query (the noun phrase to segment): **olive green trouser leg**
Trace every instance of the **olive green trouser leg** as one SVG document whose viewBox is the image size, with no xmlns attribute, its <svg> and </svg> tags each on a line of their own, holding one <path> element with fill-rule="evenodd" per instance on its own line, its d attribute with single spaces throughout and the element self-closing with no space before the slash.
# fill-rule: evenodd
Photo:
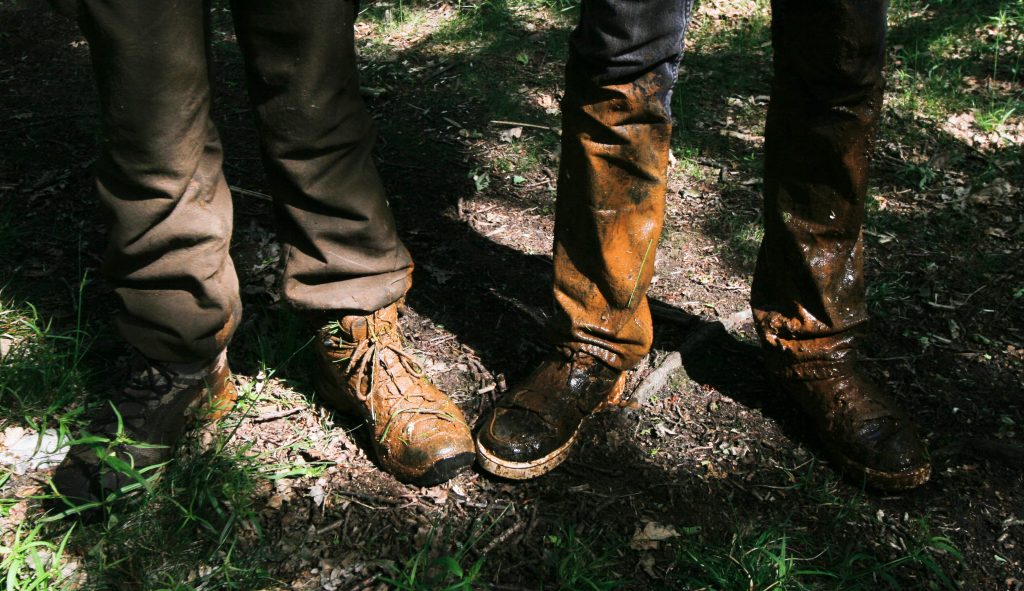
<svg viewBox="0 0 1024 591">
<path fill-rule="evenodd" d="M 104 267 L 125 307 L 115 323 L 127 340 L 149 358 L 183 363 L 211 358 L 226 346 L 241 314 L 237 280 L 228 252 L 232 218 L 230 196 L 221 168 L 222 154 L 219 139 L 209 118 L 208 5 L 201 0 L 150 2 L 135 0 L 83 0 L 80 22 L 90 44 L 100 97 L 104 137 L 96 174 L 100 197 L 112 221 Z M 374 130 L 358 96 L 352 44 L 352 2 L 238 3 L 236 18 L 245 53 L 271 182 L 286 244 L 285 296 L 300 308 L 368 312 L 397 300 L 407 289 L 412 262 L 394 232 L 394 225 L 370 157 Z"/>
<path fill-rule="evenodd" d="M 249 88 L 262 142 L 265 167 L 277 207 L 278 222 L 285 248 L 284 296 L 295 307 L 308 310 L 336 310 L 366 315 L 399 300 L 411 284 L 412 258 L 397 236 L 395 223 L 371 155 L 377 131 L 360 96 L 353 27 L 357 7 L 354 0 L 232 0 L 232 10 L 247 69 Z"/>
<path fill-rule="evenodd" d="M 241 314 L 237 278 L 228 251 L 232 222 L 231 196 L 221 170 L 222 152 L 218 135 L 209 117 L 210 99 L 205 3 L 199 0 L 156 2 L 120 0 L 83 0 L 79 20 L 90 47 L 100 99 L 103 138 L 96 168 L 98 194 L 110 218 L 109 240 L 103 266 L 124 306 L 115 323 L 126 339 L 149 358 L 174 362 L 190 362 L 213 358 L 225 347 Z"/>
</svg>

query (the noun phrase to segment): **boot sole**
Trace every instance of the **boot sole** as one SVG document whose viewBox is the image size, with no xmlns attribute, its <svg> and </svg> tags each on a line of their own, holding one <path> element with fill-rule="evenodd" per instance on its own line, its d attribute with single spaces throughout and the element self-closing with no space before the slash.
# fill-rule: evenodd
<svg viewBox="0 0 1024 591">
<path fill-rule="evenodd" d="M 403 481 L 414 486 L 427 487 L 435 486 L 450 480 L 473 464 L 475 458 L 475 454 L 471 452 L 463 452 L 452 456 L 441 459 L 433 464 L 423 475 L 410 479 Z"/>
<path fill-rule="evenodd" d="M 476 443 L 477 450 L 476 458 L 482 469 L 494 475 L 504 478 L 515 480 L 529 480 L 545 474 L 556 468 L 568 458 L 569 454 L 577 439 L 578 429 L 567 442 L 557 449 L 542 457 L 528 462 L 515 462 L 502 459 L 487 450 L 477 436 Z"/>
<path fill-rule="evenodd" d="M 930 463 L 909 471 L 897 472 L 884 471 L 868 467 L 826 445 L 825 448 L 828 454 L 838 466 L 847 476 L 857 479 L 863 479 L 867 486 L 876 490 L 884 492 L 901 492 L 913 489 L 922 485 L 929 480 L 931 473 L 931 467 Z"/>
<path fill-rule="evenodd" d="M 623 373 L 608 395 L 606 400 L 601 403 L 588 415 L 584 417 L 577 429 L 563 445 L 542 457 L 528 462 L 516 462 L 503 459 L 486 449 L 480 440 L 479 433 L 475 439 L 477 452 L 477 461 L 484 470 L 499 477 L 515 480 L 529 480 L 543 475 L 553 470 L 567 459 L 585 423 L 592 417 L 601 411 L 626 407 L 623 397 L 627 373 Z"/>
</svg>

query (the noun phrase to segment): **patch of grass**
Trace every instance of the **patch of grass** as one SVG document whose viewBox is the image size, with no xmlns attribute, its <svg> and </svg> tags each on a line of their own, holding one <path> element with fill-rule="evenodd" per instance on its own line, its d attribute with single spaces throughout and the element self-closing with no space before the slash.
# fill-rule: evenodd
<svg viewBox="0 0 1024 591">
<path fill-rule="evenodd" d="M 15 305 L 0 294 L 0 335 L 10 348 L 0 363 L 0 423 L 22 423 L 40 432 L 55 421 L 62 432 L 82 409 L 67 411 L 86 397 L 90 380 L 90 371 L 83 362 L 91 341 L 83 326 L 82 315 L 82 294 L 85 284 L 83 279 L 75 306 L 78 314 L 75 328 L 63 331 L 57 330 L 52 323 L 44 319 L 31 304 Z"/>
<path fill-rule="evenodd" d="M 480 580 L 485 558 L 481 556 L 472 561 L 468 554 L 487 537 L 510 509 L 509 504 L 485 525 L 482 519 L 474 520 L 464 541 L 448 542 L 451 549 L 446 552 L 438 549 L 442 543 L 455 537 L 453 529 L 446 526 L 439 529 L 435 521 L 424 540 L 411 555 L 399 564 L 392 564 L 386 567 L 387 573 L 378 578 L 398 591 L 469 591 L 489 588 L 484 582 Z"/>
<path fill-rule="evenodd" d="M 237 409 L 214 428 L 212 442 L 204 447 L 190 438 L 162 470 L 139 474 L 121 462 L 110 466 L 135 479 L 110 502 L 100 504 L 86 521 L 80 522 L 63 531 L 75 510 L 34 520 L 49 527 L 48 537 L 71 535 L 70 544 L 81 557 L 81 571 L 87 576 L 89 589 L 124 588 L 189 590 L 208 589 L 250 589 L 263 587 L 271 581 L 268 571 L 271 561 L 266 545 L 260 543 L 262 532 L 257 511 L 262 483 L 278 478 L 312 476 L 323 469 L 319 464 L 297 467 L 283 464 L 265 465 L 262 458 L 250 452 L 250 445 L 235 442 L 238 425 L 260 397 L 264 381 L 241 387 Z M 276 372 L 264 369 L 263 375 L 269 380 Z M 118 445 L 117 438 L 107 446 Z"/>
<path fill-rule="evenodd" d="M 955 583 L 936 559 L 935 555 L 946 555 L 959 562 L 960 553 L 946 537 L 930 535 L 925 528 L 923 537 L 913 537 L 906 552 L 894 558 L 884 558 L 857 548 L 828 545 L 818 549 L 806 532 L 793 528 L 769 527 L 765 529 L 746 528 L 736 532 L 725 544 L 699 536 L 683 538 L 675 560 L 675 582 L 682 588 L 738 589 L 849 590 L 901 589 L 910 587 L 903 582 L 907 574 L 904 570 L 913 567 L 916 572 L 930 574 L 929 580 L 912 588 L 956 590 Z"/>
<path fill-rule="evenodd" d="M 73 588 L 63 570 L 63 558 L 72 530 L 68 530 L 56 543 L 49 541 L 44 533 L 42 524 L 31 525 L 23 521 L 17 527 L 8 541 L 0 542 L 0 573 L 4 573 L 4 591 L 55 591 Z"/>
<path fill-rule="evenodd" d="M 547 579 L 555 583 L 555 588 L 566 591 L 610 591 L 621 587 L 626 583 L 614 574 L 620 551 L 626 547 L 625 541 L 599 531 L 588 531 L 585 535 L 577 532 L 571 525 L 561 525 L 555 532 L 544 537 L 544 563 Z"/>
<path fill-rule="evenodd" d="M 707 230 L 717 236 L 722 237 L 722 244 L 719 248 L 723 250 L 725 255 L 738 263 L 742 269 L 753 269 L 764 234 L 763 223 L 758 215 L 755 219 L 749 219 L 750 215 L 723 215 L 709 220 Z"/>
<path fill-rule="evenodd" d="M 74 546 L 84 554 L 83 569 L 88 575 L 90 588 L 121 588 L 126 582 L 134 589 L 254 589 L 269 582 L 267 571 L 268 557 L 258 542 L 261 534 L 256 508 L 258 484 L 262 477 L 260 463 L 247 453 L 247 446 L 228 447 L 223 437 L 209 450 L 189 455 L 181 455 L 169 464 L 160 478 L 155 480 L 148 492 L 141 489 L 138 496 L 111 507 L 105 507 L 100 523 L 84 525 L 73 538 Z"/>
<path fill-rule="evenodd" d="M 430 546 L 429 541 L 399 566 L 391 566 L 389 576 L 383 576 L 380 580 L 399 591 L 470 591 L 474 589 L 485 589 L 486 585 L 479 581 L 481 568 L 484 564 L 483 557 L 468 565 L 465 552 L 457 552 L 453 555 L 447 554 L 434 558 L 430 557 Z"/>
<path fill-rule="evenodd" d="M 1016 108 L 1020 101 L 1020 81 L 1021 55 L 1024 50 L 1024 0 L 999 1 L 975 0 L 964 2 L 909 0 L 896 0 L 891 5 L 889 42 L 896 54 L 890 88 L 896 93 L 895 106 L 906 112 L 920 112 L 932 118 L 944 118 L 951 113 L 975 109 L 984 112 L 1005 112 Z"/>
</svg>

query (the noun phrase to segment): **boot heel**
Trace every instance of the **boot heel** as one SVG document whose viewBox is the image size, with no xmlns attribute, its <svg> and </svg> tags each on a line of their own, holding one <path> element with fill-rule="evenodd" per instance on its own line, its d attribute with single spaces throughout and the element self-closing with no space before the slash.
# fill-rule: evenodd
<svg viewBox="0 0 1024 591">
<path fill-rule="evenodd" d="M 327 376 L 321 371 L 314 379 L 314 388 L 320 400 L 338 412 L 349 415 L 359 415 L 358 408 L 353 401 L 341 396 L 337 396 L 334 392 L 335 388 L 329 383 Z"/>
<path fill-rule="evenodd" d="M 206 422 L 217 422 L 229 413 L 234 407 L 238 397 L 236 388 L 234 383 L 228 378 L 226 384 L 201 407 L 199 417 Z"/>
</svg>

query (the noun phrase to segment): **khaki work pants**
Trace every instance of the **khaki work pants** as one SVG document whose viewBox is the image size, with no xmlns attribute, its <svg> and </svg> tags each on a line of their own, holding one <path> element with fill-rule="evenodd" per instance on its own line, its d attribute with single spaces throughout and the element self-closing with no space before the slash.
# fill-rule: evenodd
<svg viewBox="0 0 1024 591">
<path fill-rule="evenodd" d="M 187 363 L 214 357 L 227 345 L 241 316 L 238 281 L 228 250 L 232 227 L 232 199 L 223 173 L 221 144 L 211 119 L 209 3 L 202 0 L 81 0 L 73 6 L 90 47 L 100 99 L 103 139 L 96 170 L 98 192 L 112 223 L 103 268 L 124 305 L 116 323 L 124 337 L 150 359 Z M 351 0 L 235 0 L 231 8 L 244 58 L 249 92 L 261 140 L 264 163 L 275 205 L 283 251 L 285 299 L 298 309 L 369 313 L 400 299 L 409 287 L 413 261 L 399 239 L 371 154 L 376 132 L 359 94 L 353 32 L 356 4 Z"/>
</svg>

